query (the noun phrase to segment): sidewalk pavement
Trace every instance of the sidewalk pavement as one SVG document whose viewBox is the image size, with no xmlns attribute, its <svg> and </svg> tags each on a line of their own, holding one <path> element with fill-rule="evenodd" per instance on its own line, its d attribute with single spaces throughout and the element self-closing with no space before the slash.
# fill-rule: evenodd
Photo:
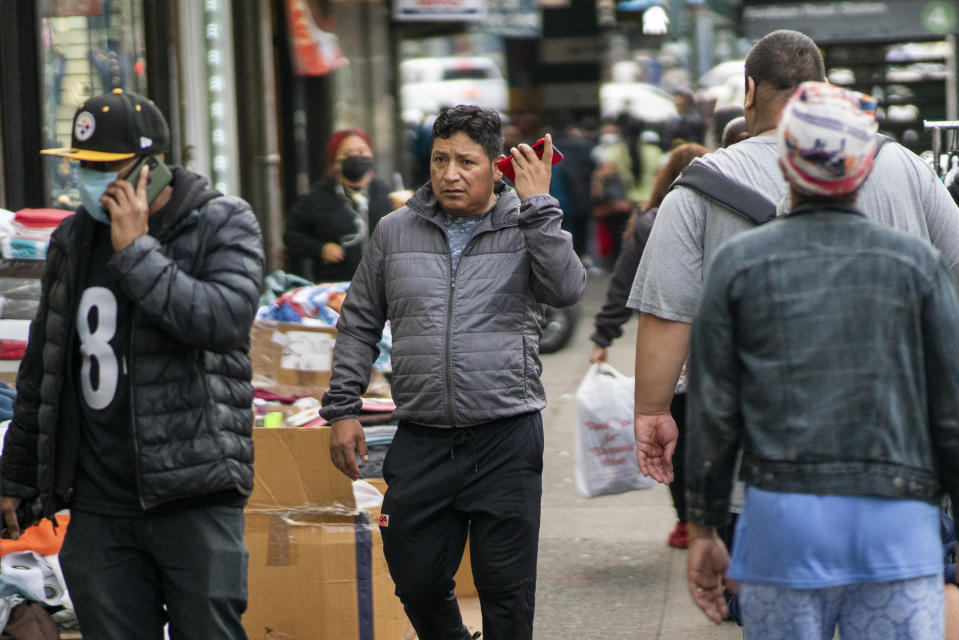
<svg viewBox="0 0 959 640">
<path fill-rule="evenodd" d="M 572 453 L 574 432 L 577 424 L 575 393 L 589 366 L 593 317 L 604 301 L 608 276 L 591 276 L 589 286 L 579 305 L 579 322 L 573 340 L 558 353 L 543 356 L 543 378 L 550 401 L 543 415 L 546 434 L 535 629 L 535 638 L 557 640 L 729 640 L 742 638 L 741 628 L 734 623 L 712 624 L 692 603 L 685 584 L 686 551 L 670 548 L 665 541 L 676 520 L 668 489 L 661 484 L 652 489 L 590 499 L 579 498 L 575 488 Z M 624 334 L 609 350 L 609 363 L 625 375 L 633 376 L 636 319 L 624 326 Z"/>
<path fill-rule="evenodd" d="M 692 603 L 685 584 L 686 551 L 670 548 L 665 539 L 677 520 L 668 489 L 661 484 L 649 490 L 588 499 L 579 498 L 574 483 L 573 440 L 577 423 L 575 391 L 588 370 L 594 317 L 604 301 L 609 275 L 591 276 L 587 291 L 578 305 L 579 321 L 574 337 L 560 352 L 542 356 L 544 381 L 549 403 L 544 412 L 545 443 L 542 509 L 534 638 L 540 640 L 740 640 L 742 629 L 730 621 L 715 626 Z M 609 363 L 624 375 L 633 376 L 636 322 L 634 318 L 624 328 L 624 334 L 609 350 Z M 463 619 L 471 633 L 482 629 L 478 599 L 474 596 L 459 598 Z"/>
</svg>

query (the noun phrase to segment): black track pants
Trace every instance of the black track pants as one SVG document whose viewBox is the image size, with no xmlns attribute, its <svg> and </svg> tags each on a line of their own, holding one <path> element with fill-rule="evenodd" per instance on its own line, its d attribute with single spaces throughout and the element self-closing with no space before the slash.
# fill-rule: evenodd
<svg viewBox="0 0 959 640">
<path fill-rule="evenodd" d="M 382 468 L 388 486 L 379 521 L 384 550 L 396 591 L 420 640 L 457 640 L 469 638 L 453 591 L 455 574 L 469 533 L 472 568 L 482 610 L 484 640 L 524 640 L 532 637 L 536 571 L 541 504 L 544 436 L 541 415 L 535 412 L 466 428 L 447 429 L 426 427 L 401 421 Z"/>
</svg>

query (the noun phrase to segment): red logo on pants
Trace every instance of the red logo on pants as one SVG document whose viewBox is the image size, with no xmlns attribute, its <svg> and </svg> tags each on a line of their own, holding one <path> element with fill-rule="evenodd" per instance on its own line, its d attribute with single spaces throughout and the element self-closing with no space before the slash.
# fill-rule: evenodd
<svg viewBox="0 0 959 640">
<path fill-rule="evenodd" d="M 379 516 L 378 525 L 381 527 L 388 527 L 389 515 L 387 514 L 382 514 L 382 512 Z"/>
</svg>

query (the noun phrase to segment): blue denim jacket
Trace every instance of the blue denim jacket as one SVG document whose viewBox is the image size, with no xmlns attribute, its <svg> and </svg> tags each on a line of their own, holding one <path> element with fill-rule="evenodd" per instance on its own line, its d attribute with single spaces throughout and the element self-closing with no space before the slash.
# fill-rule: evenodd
<svg viewBox="0 0 959 640">
<path fill-rule="evenodd" d="M 936 503 L 944 490 L 959 504 L 959 303 L 952 278 L 936 250 L 922 240 L 871 221 L 850 205 L 803 205 L 789 215 L 733 238 L 715 257 L 692 332 L 688 405 L 687 504 L 689 521 L 713 526 L 725 523 L 736 454 L 743 447 L 741 478 L 749 485 L 774 491 L 910 498 Z"/>
</svg>

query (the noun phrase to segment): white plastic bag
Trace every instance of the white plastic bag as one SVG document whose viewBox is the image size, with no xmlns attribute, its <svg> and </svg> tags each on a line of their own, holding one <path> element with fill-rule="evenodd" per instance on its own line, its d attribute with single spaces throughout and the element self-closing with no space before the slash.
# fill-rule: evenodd
<svg viewBox="0 0 959 640">
<path fill-rule="evenodd" d="M 608 364 L 592 364 L 576 393 L 578 421 L 575 437 L 574 460 L 577 489 L 581 496 L 589 498 L 598 496 L 652 488 L 656 482 L 640 473 L 637 465 L 633 424 L 634 390 L 634 378 L 624 376 Z"/>
</svg>

